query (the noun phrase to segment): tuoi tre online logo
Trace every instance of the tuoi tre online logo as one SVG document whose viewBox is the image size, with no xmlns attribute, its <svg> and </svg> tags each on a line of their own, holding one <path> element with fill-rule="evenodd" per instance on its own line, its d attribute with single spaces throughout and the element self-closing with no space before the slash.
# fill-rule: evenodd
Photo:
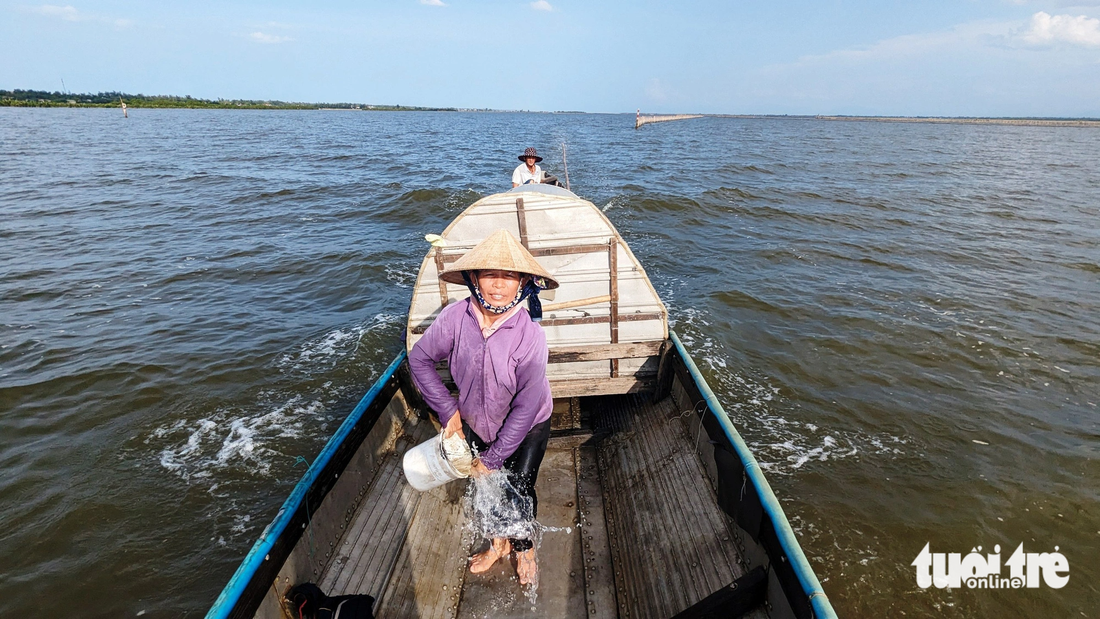
<svg viewBox="0 0 1100 619">
<path fill-rule="evenodd" d="M 994 554 L 980 555 L 980 545 L 964 557 L 959 553 L 930 553 L 930 542 L 926 544 L 911 565 L 916 568 L 917 585 L 923 589 L 934 585 L 938 588 L 961 588 L 964 584 L 968 588 L 975 589 L 1040 588 L 1040 581 L 1055 589 L 1064 587 L 1069 581 L 1069 567 L 1067 558 L 1055 548 L 1053 553 L 1025 553 L 1022 542 L 1003 565 L 1009 567 L 1009 575 L 1002 578 L 1001 549 L 999 544 L 994 546 Z"/>
</svg>

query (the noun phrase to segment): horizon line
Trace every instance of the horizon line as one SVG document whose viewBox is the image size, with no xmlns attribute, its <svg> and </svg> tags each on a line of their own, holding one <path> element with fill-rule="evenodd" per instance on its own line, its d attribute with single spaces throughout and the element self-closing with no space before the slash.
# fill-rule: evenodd
<svg viewBox="0 0 1100 619">
<path fill-rule="evenodd" d="M 118 91 L 103 91 L 96 93 L 79 93 L 25 89 L 0 90 L 0 107 L 112 107 L 120 96 L 131 108 L 186 108 L 190 105 L 146 106 L 141 103 L 158 102 L 192 104 L 194 109 L 294 109 L 324 111 L 413 111 L 511 113 L 628 115 L 632 112 L 592 112 L 581 110 L 548 110 L 479 108 L 343 102 L 315 102 L 285 101 L 277 99 L 207 99 L 183 95 L 157 95 L 131 94 Z M 1082 125 L 1100 125 L 1099 117 L 924 115 L 811 113 L 800 114 L 749 113 L 662 112 L 645 114 L 652 117 L 689 115 L 699 117 L 762 119 L 828 120 L 919 122 L 988 122 L 1012 124 L 1030 123 L 1076 123 Z M 87 99 L 101 99 L 94 102 Z"/>
</svg>

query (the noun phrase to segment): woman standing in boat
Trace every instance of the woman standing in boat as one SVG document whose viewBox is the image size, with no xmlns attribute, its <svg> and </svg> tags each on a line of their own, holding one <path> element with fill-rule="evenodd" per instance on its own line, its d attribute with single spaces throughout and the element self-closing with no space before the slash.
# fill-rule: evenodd
<svg viewBox="0 0 1100 619">
<path fill-rule="evenodd" d="M 440 280 L 470 287 L 470 299 L 445 306 L 409 354 L 409 363 L 414 381 L 428 404 L 439 416 L 445 438 L 459 432 L 479 455 L 471 474 L 477 478 L 503 468 L 514 488 L 530 502 L 532 520 L 538 505 L 534 487 L 549 438 L 552 398 L 546 372 L 548 353 L 545 333 L 537 323 L 541 318 L 540 290 L 558 288 L 558 284 L 509 231 L 498 230 L 440 274 Z M 481 573 L 515 550 L 520 583 L 537 583 L 537 564 L 531 539 L 493 539 L 488 549 L 471 557 L 470 572 Z M 457 400 L 453 398 L 435 370 L 436 363 L 447 358 L 452 376 L 460 392 Z"/>
</svg>

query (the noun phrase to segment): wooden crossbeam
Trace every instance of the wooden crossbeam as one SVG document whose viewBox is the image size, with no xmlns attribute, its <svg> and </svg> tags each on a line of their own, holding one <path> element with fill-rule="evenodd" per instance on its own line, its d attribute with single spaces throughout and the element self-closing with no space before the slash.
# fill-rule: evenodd
<svg viewBox="0 0 1100 619">
<path fill-rule="evenodd" d="M 578 245 L 530 249 L 531 254 L 536 258 L 563 255 L 569 255 L 573 254 L 605 252 L 607 249 L 607 244 L 586 244 L 584 245 Z M 464 254 L 456 253 L 446 253 L 443 257 L 444 264 L 449 264 L 457 261 Z"/>
<path fill-rule="evenodd" d="M 584 316 L 586 317 L 544 319 L 541 323 L 543 327 L 560 326 L 565 326 L 583 324 L 599 324 L 611 322 L 611 316 Z M 618 322 L 624 322 L 654 320 L 659 320 L 663 318 L 664 314 L 660 312 L 652 312 L 650 313 L 645 313 L 623 314 L 618 316 Z"/>
<path fill-rule="evenodd" d="M 549 353 L 549 363 L 556 363 L 594 361 L 627 358 L 646 358 L 658 355 L 663 342 L 653 342 L 608 344 L 584 345 L 552 348 Z"/>
<path fill-rule="evenodd" d="M 577 379 L 550 381 L 552 397 L 556 398 L 579 397 L 597 395 L 633 393 L 652 390 L 655 385 L 655 377 L 643 377 L 628 376 L 616 378 Z"/>
<path fill-rule="evenodd" d="M 566 326 L 584 324 L 601 324 L 610 322 L 610 316 L 590 316 L 570 318 L 544 318 L 540 323 L 543 327 Z M 653 320 L 660 320 L 664 318 L 664 312 L 640 313 L 623 314 L 618 317 L 619 322 L 629 322 Z M 413 334 L 423 334 L 432 323 L 428 322 L 416 326 L 409 330 Z"/>
</svg>

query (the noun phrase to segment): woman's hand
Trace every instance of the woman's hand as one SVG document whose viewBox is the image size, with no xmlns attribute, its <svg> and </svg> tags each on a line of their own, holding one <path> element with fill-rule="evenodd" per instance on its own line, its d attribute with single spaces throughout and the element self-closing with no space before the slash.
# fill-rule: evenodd
<svg viewBox="0 0 1100 619">
<path fill-rule="evenodd" d="M 471 469 L 471 476 L 477 478 L 487 475 L 492 471 L 488 467 L 484 465 L 480 459 L 475 459 Z"/>
<path fill-rule="evenodd" d="M 456 410 L 455 414 L 450 418 L 443 430 L 443 438 L 449 438 L 456 433 L 464 439 L 465 439 L 464 433 L 462 429 L 462 424 L 459 411 Z"/>
</svg>

